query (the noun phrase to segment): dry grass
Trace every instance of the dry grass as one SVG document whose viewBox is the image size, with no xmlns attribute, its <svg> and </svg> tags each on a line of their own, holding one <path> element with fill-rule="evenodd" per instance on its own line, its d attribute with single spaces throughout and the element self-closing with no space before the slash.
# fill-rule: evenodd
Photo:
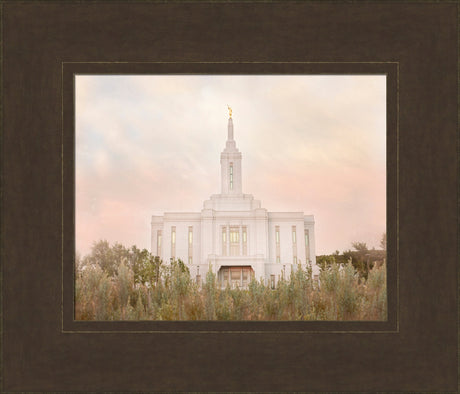
<svg viewBox="0 0 460 394">
<path fill-rule="evenodd" d="M 140 283 L 135 281 L 133 273 L 126 265 L 120 264 L 115 275 L 111 277 L 98 266 L 89 266 L 77 271 L 75 308 L 77 320 L 383 320 L 387 320 L 386 268 L 384 264 L 370 270 L 367 280 L 360 278 L 351 264 L 341 266 L 333 264 L 321 272 L 319 283 L 312 281 L 310 270 L 299 267 L 289 280 L 281 280 L 274 289 L 256 280 L 251 281 L 247 290 L 231 289 L 219 289 L 215 273 L 209 272 L 201 289 L 192 281 L 187 270 L 173 262 L 173 264 L 161 267 L 160 277 L 153 283 Z"/>
</svg>

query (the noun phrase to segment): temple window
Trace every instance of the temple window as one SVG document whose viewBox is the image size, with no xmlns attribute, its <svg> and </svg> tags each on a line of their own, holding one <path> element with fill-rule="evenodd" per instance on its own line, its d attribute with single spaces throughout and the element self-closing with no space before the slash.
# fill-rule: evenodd
<svg viewBox="0 0 460 394">
<path fill-rule="evenodd" d="M 243 251 L 243 255 L 247 255 L 247 228 L 248 227 L 244 226 L 242 228 L 242 233 Z"/>
<path fill-rule="evenodd" d="M 157 232 L 157 256 L 161 256 L 162 232 L 163 231 L 159 230 Z"/>
<path fill-rule="evenodd" d="M 232 191 L 233 187 L 233 163 L 230 163 L 230 188 Z"/>
<path fill-rule="evenodd" d="M 188 248 L 189 264 L 193 263 L 192 262 L 193 250 L 193 226 L 189 226 L 188 229 Z"/>
<path fill-rule="evenodd" d="M 276 250 L 276 262 L 279 263 L 280 261 L 280 230 L 279 226 L 275 226 L 275 232 Z"/>
<path fill-rule="evenodd" d="M 176 236 L 176 227 L 174 226 L 172 226 L 171 231 L 171 257 L 174 258 L 175 258 L 175 254 Z"/>
<path fill-rule="evenodd" d="M 306 261 L 308 262 L 310 258 L 310 254 L 309 239 L 309 230 L 306 229 L 305 232 L 305 245 L 306 257 Z"/>
<path fill-rule="evenodd" d="M 240 253 L 240 242 L 239 237 L 240 239 L 239 232 L 239 227 L 234 226 L 236 227 L 230 227 L 230 256 L 238 256 Z"/>
<path fill-rule="evenodd" d="M 225 256 L 227 255 L 227 229 L 226 227 L 222 227 L 222 255 Z"/>
</svg>

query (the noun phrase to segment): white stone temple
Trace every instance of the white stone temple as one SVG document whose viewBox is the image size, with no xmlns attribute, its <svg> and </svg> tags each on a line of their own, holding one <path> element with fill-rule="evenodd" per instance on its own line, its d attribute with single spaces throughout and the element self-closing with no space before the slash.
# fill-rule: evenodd
<svg viewBox="0 0 460 394">
<path fill-rule="evenodd" d="M 216 274 L 221 285 L 246 288 L 253 275 L 258 280 L 262 279 L 273 287 L 281 277 L 289 277 L 299 263 L 305 268 L 305 264 L 311 264 L 314 277 L 320 273 L 316 264 L 315 247 L 314 215 L 306 215 L 302 212 L 268 212 L 251 194 L 242 194 L 242 155 L 237 148 L 234 138 L 232 113 L 229 107 L 228 136 L 225 149 L 221 152 L 221 193 L 212 195 L 209 200 L 204 201 L 202 212 L 166 212 L 161 216 L 152 216 L 151 227 L 151 252 L 167 263 L 172 259 L 180 259 L 188 265 L 192 277 L 201 284 L 210 268 Z"/>
</svg>

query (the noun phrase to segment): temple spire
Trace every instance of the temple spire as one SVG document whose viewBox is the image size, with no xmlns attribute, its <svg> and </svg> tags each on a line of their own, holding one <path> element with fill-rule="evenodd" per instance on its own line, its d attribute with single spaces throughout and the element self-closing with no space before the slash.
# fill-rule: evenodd
<svg viewBox="0 0 460 394">
<path fill-rule="evenodd" d="M 228 106 L 229 111 L 228 126 L 228 135 L 225 148 L 221 155 L 221 166 L 222 194 L 241 194 L 242 192 L 241 162 L 242 156 L 236 147 L 236 143 L 234 139 L 232 114 L 232 110 L 230 106 Z"/>
<path fill-rule="evenodd" d="M 228 128 L 228 141 L 233 141 L 233 128 L 232 113 L 232 109 L 227 103 L 227 106 L 229 111 Z"/>
<path fill-rule="evenodd" d="M 233 127 L 233 122 L 231 116 L 228 120 L 228 141 L 232 141 L 234 140 Z"/>
</svg>

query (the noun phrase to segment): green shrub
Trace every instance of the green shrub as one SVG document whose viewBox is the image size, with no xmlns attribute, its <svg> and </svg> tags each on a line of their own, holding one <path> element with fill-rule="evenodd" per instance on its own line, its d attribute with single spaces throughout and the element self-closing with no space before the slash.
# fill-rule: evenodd
<svg viewBox="0 0 460 394">
<path fill-rule="evenodd" d="M 386 265 L 382 263 L 372 265 L 364 277 L 351 261 L 338 263 L 333 258 L 322 266 L 318 283 L 313 283 L 311 266 L 296 266 L 289 278 L 282 275 L 274 289 L 262 280 L 251 279 L 247 289 L 221 288 L 217 281 L 216 275 L 210 268 L 201 289 L 191 278 L 188 267 L 180 260 L 173 260 L 166 265 L 157 257 L 134 247 L 127 249 L 118 244 L 111 249 L 105 241 L 97 244 L 96 253 L 92 254 L 92 259 L 85 257 L 76 264 L 75 287 L 75 319 L 80 320 L 387 320 Z M 109 261 L 103 252 L 113 256 L 118 256 L 116 261 Z"/>
</svg>

